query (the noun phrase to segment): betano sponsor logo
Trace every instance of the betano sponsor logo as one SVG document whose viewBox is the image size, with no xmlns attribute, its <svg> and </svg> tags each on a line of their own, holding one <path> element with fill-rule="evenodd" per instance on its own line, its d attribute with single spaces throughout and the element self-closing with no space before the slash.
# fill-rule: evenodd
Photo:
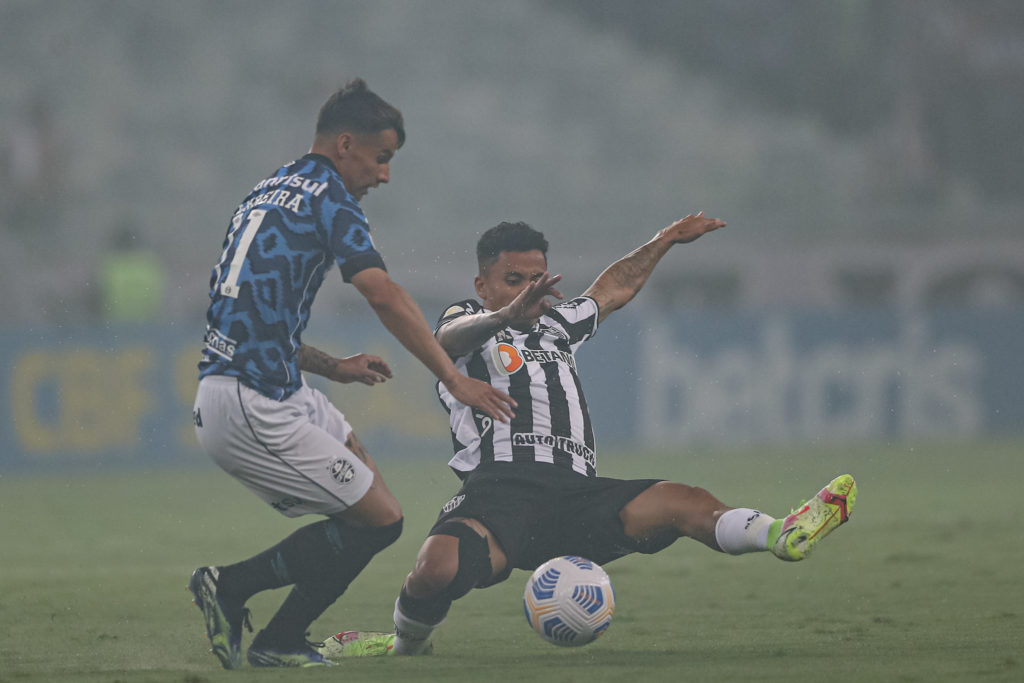
<svg viewBox="0 0 1024 683">
<path fill-rule="evenodd" d="M 523 367 L 524 361 L 517 348 L 507 343 L 500 343 L 492 347 L 492 355 L 495 367 L 502 374 L 507 376 L 513 374 Z"/>
<path fill-rule="evenodd" d="M 543 350 L 522 349 L 506 343 L 500 343 L 492 347 L 492 359 L 497 370 L 505 376 L 513 374 L 521 369 L 525 363 L 546 363 L 559 362 L 567 364 L 572 370 L 576 370 L 575 360 L 572 352 Z"/>
</svg>

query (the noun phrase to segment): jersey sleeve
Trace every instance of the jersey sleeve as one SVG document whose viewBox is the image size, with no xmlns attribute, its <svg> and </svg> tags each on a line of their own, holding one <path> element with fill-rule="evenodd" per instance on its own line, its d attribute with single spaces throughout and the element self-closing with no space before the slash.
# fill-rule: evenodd
<svg viewBox="0 0 1024 683">
<path fill-rule="evenodd" d="M 583 342 L 593 337 L 597 332 L 599 316 L 599 307 L 595 300 L 589 297 L 581 296 L 553 307 L 541 318 L 546 322 L 560 329 L 567 335 L 569 343 L 573 350 Z"/>
<path fill-rule="evenodd" d="M 441 327 L 449 322 L 465 315 L 470 315 L 478 313 L 483 310 L 481 305 L 476 300 L 470 299 L 454 303 L 445 308 L 434 328 L 435 333 Z"/>
<path fill-rule="evenodd" d="M 361 271 L 373 267 L 377 267 L 386 270 L 383 259 L 373 244 L 368 223 L 358 206 L 349 199 L 339 202 L 325 200 L 321 205 L 321 222 L 326 230 L 330 250 L 337 262 L 344 281 L 349 283 L 354 275 Z"/>
</svg>

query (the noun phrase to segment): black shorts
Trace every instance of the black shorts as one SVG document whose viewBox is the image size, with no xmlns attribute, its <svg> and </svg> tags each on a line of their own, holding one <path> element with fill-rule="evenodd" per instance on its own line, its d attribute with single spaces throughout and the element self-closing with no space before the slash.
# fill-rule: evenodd
<svg viewBox="0 0 1024 683">
<path fill-rule="evenodd" d="M 661 479 L 623 480 L 599 477 L 586 477 L 572 471 L 545 464 L 497 462 L 471 472 L 459 492 L 444 506 L 431 534 L 446 520 L 463 517 L 474 519 L 485 525 L 499 542 L 508 560 L 507 570 L 492 583 L 503 581 L 514 568 L 531 571 L 547 560 L 562 555 L 578 555 L 602 564 L 635 552 L 654 553 L 671 544 L 676 538 L 639 541 L 626 536 L 619 514 L 622 507 Z"/>
</svg>

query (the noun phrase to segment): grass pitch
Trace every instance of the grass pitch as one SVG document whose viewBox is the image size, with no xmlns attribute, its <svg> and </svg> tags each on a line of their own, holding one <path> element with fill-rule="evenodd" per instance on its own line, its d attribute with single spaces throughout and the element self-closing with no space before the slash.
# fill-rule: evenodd
<svg viewBox="0 0 1024 683">
<path fill-rule="evenodd" d="M 656 556 L 629 556 L 606 567 L 616 588 L 617 610 L 609 631 L 598 642 L 580 649 L 560 649 L 540 641 L 522 618 L 521 596 L 527 573 L 516 571 L 508 582 L 458 600 L 436 637 L 433 657 L 353 659 L 327 670 L 225 672 L 207 649 L 202 621 L 184 586 L 196 565 L 237 561 L 269 546 L 304 522 L 281 517 L 220 471 L 203 465 L 190 470 L 89 475 L 0 476 L 0 681 L 143 681 L 197 683 L 204 681 L 545 681 L 781 681 L 829 679 L 875 681 L 1017 681 L 1024 678 L 1024 591 L 1020 583 L 1024 554 L 1017 490 L 1024 478 L 1024 449 L 1020 442 L 728 452 L 601 453 L 603 476 L 656 476 L 706 487 L 728 504 L 752 506 L 778 516 L 836 475 L 848 470 L 859 480 L 859 498 L 851 523 L 837 531 L 805 562 L 788 565 L 765 553 L 729 558 L 684 539 Z M 382 553 L 313 628 L 315 638 L 347 629 L 390 630 L 393 599 L 437 510 L 458 487 L 439 453 L 416 461 L 378 456 L 378 463 L 406 511 L 405 535 Z M 285 592 L 259 594 L 251 603 L 256 628 L 266 622 Z"/>
</svg>

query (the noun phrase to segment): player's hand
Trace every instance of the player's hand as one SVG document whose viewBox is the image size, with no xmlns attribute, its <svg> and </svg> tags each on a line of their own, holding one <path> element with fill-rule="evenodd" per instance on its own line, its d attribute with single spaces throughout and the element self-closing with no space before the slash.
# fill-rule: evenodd
<svg viewBox="0 0 1024 683">
<path fill-rule="evenodd" d="M 670 240 L 673 244 L 690 243 L 705 234 L 725 226 L 725 222 L 719 219 L 705 217 L 703 211 L 695 215 L 688 215 L 662 230 L 660 236 Z"/>
<path fill-rule="evenodd" d="M 391 369 L 384 360 L 379 357 L 367 354 L 359 354 L 345 358 L 338 359 L 334 370 L 329 379 L 345 384 L 356 382 L 371 386 L 385 381 L 393 376 Z"/>
<path fill-rule="evenodd" d="M 509 325 L 518 329 L 531 327 L 551 308 L 552 304 L 546 297 L 551 296 L 561 300 L 564 296 L 553 287 L 562 279 L 561 275 L 551 276 L 548 272 L 544 272 L 537 281 L 530 282 L 506 307 L 506 313 Z"/>
<path fill-rule="evenodd" d="M 486 383 L 457 373 L 451 380 L 443 382 L 454 397 L 463 404 L 478 408 L 495 420 L 506 423 L 515 416 L 512 409 L 517 405 L 510 396 Z"/>
</svg>

